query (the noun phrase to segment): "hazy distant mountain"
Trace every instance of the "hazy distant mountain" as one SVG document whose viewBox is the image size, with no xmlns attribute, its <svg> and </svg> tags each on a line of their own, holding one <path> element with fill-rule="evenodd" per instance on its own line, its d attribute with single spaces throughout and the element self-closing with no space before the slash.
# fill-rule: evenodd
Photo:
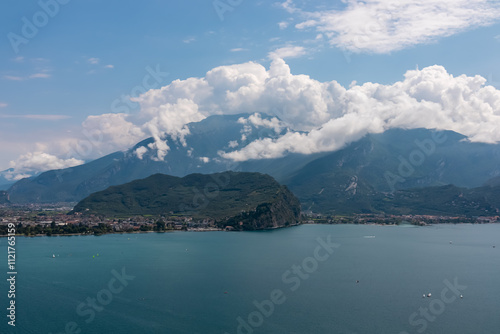
<svg viewBox="0 0 500 334">
<path fill-rule="evenodd" d="M 211 173 L 229 170 L 240 170 L 239 164 L 220 158 L 218 152 L 222 150 L 231 150 L 231 146 L 243 146 L 258 138 L 274 138 L 282 134 L 270 128 L 260 127 L 250 124 L 243 124 L 237 121 L 244 115 L 218 116 L 210 117 L 200 122 L 188 124 L 190 133 L 186 138 L 186 146 L 177 140 L 170 137 L 166 138 L 170 149 L 163 162 L 157 160 L 157 149 L 149 147 L 155 141 L 151 138 L 144 140 L 125 152 L 116 152 L 88 163 L 75 167 L 45 172 L 36 177 L 21 180 L 10 188 L 11 201 L 17 203 L 34 203 L 67 202 L 78 201 L 94 192 L 102 190 L 112 185 L 118 185 L 158 173 L 163 173 L 175 176 L 183 176 L 193 173 Z"/>
<path fill-rule="evenodd" d="M 163 161 L 154 161 L 158 151 L 149 147 L 154 139 L 147 139 L 125 152 L 117 152 L 83 165 L 66 169 L 46 172 L 36 177 L 19 181 L 9 189 L 10 200 L 15 203 L 71 201 L 78 201 L 94 192 L 162 172 L 174 176 L 183 176 L 193 173 L 214 173 L 228 170 L 259 172 L 269 174 L 290 188 L 302 202 L 303 208 L 318 212 L 376 212 L 382 207 L 374 205 L 374 198 L 379 198 L 383 194 L 405 189 L 442 186 L 450 184 L 464 188 L 480 187 L 489 180 L 500 176 L 500 145 L 468 142 L 463 135 L 449 131 L 441 132 L 423 129 L 393 129 L 380 134 L 370 134 L 338 151 L 311 155 L 291 154 L 279 159 L 252 160 L 240 163 L 222 159 L 218 151 L 230 151 L 243 147 L 257 138 L 278 138 L 285 130 L 277 133 L 275 129 L 237 122 L 243 115 L 225 116 L 211 116 L 201 122 L 189 124 L 190 134 L 185 137 L 185 145 L 169 137 L 167 141 L 170 150 Z"/>
<path fill-rule="evenodd" d="M 11 168 L 3 171 L 0 171 L 0 190 L 6 190 L 12 185 L 17 181 L 12 181 L 8 176 L 10 171 L 11 172 L 14 170 Z"/>
</svg>

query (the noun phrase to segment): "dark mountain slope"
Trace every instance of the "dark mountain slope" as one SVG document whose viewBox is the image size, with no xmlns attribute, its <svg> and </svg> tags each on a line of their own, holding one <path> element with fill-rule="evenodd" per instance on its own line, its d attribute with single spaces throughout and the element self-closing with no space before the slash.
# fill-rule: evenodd
<svg viewBox="0 0 500 334">
<path fill-rule="evenodd" d="M 76 167 L 45 172 L 36 177 L 20 180 L 8 190 L 14 203 L 35 203 L 76 202 L 94 192 L 105 189 L 112 185 L 118 185 L 158 173 L 163 173 L 176 176 L 183 176 L 193 173 L 211 173 L 229 170 L 242 170 L 234 162 L 221 159 L 218 153 L 221 150 L 228 150 L 230 140 L 240 143 L 249 142 L 262 137 L 275 137 L 279 135 L 272 129 L 241 124 L 237 120 L 244 115 L 230 115 L 228 116 L 212 116 L 200 122 L 189 124 L 190 134 L 187 138 L 185 147 L 181 142 L 170 137 L 165 139 L 170 149 L 164 161 L 157 161 L 157 149 L 152 149 L 148 146 L 154 142 L 152 138 L 144 140 L 125 152 L 116 152 L 91 162 Z M 136 152 L 141 146 L 148 149 L 140 159 Z M 246 140 L 242 140 L 242 133 L 245 129 Z"/>
<path fill-rule="evenodd" d="M 286 179 L 282 180 L 299 198 L 303 204 L 303 208 L 318 212 L 337 212 L 360 213 L 377 211 L 374 202 L 381 199 L 382 195 L 405 189 L 435 187 L 451 184 L 461 187 L 478 187 L 491 177 L 500 174 L 500 146 L 496 145 L 466 142 L 462 135 L 448 131 L 441 133 L 435 131 L 422 129 L 410 130 L 393 129 L 381 134 L 371 134 L 339 151 L 328 154 L 309 163 Z"/>
<path fill-rule="evenodd" d="M 281 185 L 270 176 L 258 173 L 247 173 L 225 172 L 208 175 L 200 174 L 192 174 L 182 178 L 161 174 L 156 174 L 144 179 L 138 180 L 119 186 L 114 186 L 91 195 L 80 202 L 74 207 L 74 212 L 110 216 L 155 215 L 184 215 L 199 218 L 211 218 L 220 221 L 222 225 L 230 225 L 247 230 L 280 227 L 298 223 L 300 216 L 300 204 L 298 200 L 286 187 Z"/>
</svg>

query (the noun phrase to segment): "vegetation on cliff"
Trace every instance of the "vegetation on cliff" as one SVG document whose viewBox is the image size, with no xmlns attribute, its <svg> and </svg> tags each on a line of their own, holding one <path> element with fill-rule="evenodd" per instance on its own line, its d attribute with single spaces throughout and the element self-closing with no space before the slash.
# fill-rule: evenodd
<svg viewBox="0 0 500 334">
<path fill-rule="evenodd" d="M 182 178 L 161 174 L 156 174 L 144 179 L 134 181 L 118 186 L 114 186 L 102 191 L 92 194 L 77 204 L 72 213 L 92 214 L 106 216 L 167 215 L 189 216 L 197 219 L 204 218 L 216 220 L 220 226 L 232 226 L 236 229 L 250 230 L 281 227 L 297 224 L 300 218 L 300 202 L 286 187 L 281 185 L 270 176 L 259 173 L 224 172 L 213 174 L 192 174 Z"/>
</svg>

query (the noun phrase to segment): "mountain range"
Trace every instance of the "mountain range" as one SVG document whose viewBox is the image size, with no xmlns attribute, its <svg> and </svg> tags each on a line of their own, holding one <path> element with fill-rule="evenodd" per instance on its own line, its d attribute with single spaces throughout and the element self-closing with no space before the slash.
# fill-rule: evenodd
<svg viewBox="0 0 500 334">
<path fill-rule="evenodd" d="M 424 191 L 429 195 L 435 191 L 468 192 L 475 188 L 473 194 L 500 186 L 500 144 L 472 143 L 464 136 L 455 132 L 423 129 L 393 129 L 377 134 L 369 134 L 337 151 L 307 155 L 301 154 L 289 154 L 281 158 L 253 160 L 236 162 L 222 158 L 219 152 L 236 150 L 259 138 L 276 139 L 288 130 L 283 128 L 273 128 L 260 123 L 244 122 L 248 114 L 212 116 L 188 125 L 189 131 L 183 141 L 171 136 L 163 137 L 170 148 L 163 161 L 157 159 L 158 151 L 153 147 L 154 139 L 149 137 L 128 150 L 113 153 L 101 158 L 76 167 L 45 172 L 37 176 L 18 181 L 8 189 L 11 203 L 29 203 L 78 202 L 92 193 L 158 173 L 179 177 L 194 173 L 210 174 L 228 170 L 267 173 L 286 186 L 301 200 L 303 210 L 324 213 L 403 212 L 398 202 L 409 196 L 413 198 Z M 480 210 L 494 210 L 496 204 L 488 199 L 481 208 L 467 211 L 476 213 Z M 474 203 L 462 204 L 468 207 L 474 207 L 475 199 L 470 200 Z M 271 121 L 271 116 L 261 115 L 262 119 Z M 421 202 L 416 208 L 422 208 Z"/>
</svg>

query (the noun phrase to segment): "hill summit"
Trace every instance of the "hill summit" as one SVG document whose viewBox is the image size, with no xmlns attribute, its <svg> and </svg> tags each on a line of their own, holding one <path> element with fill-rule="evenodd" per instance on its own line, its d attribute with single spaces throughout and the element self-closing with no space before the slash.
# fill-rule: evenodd
<svg viewBox="0 0 500 334">
<path fill-rule="evenodd" d="M 271 177 L 260 173 L 224 172 L 207 175 L 203 174 L 191 174 L 182 178 L 163 174 L 158 174 L 118 186 L 112 186 L 105 190 L 93 194 L 84 199 L 75 206 L 73 213 L 91 214 L 107 216 L 164 215 L 187 216 L 200 219 L 214 219 L 220 227 L 231 226 L 239 230 L 253 230 L 283 227 L 298 224 L 300 217 L 300 202 L 286 187 L 281 185 Z"/>
</svg>

